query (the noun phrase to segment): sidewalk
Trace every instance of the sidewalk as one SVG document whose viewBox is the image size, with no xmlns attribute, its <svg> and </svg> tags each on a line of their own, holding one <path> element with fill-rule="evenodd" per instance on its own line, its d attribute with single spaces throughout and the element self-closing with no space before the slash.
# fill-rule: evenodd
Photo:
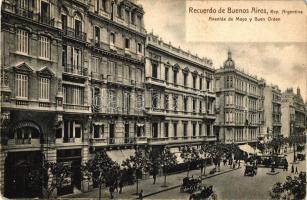
<svg viewBox="0 0 307 200">
<path fill-rule="evenodd" d="M 143 197 L 147 197 L 158 193 L 176 188 L 178 188 L 179 193 L 179 188 L 182 183 L 182 179 L 187 176 L 187 171 L 179 173 L 170 175 L 167 176 L 166 183 L 167 187 L 161 187 L 164 183 L 164 176 L 159 176 L 156 180 L 156 184 L 153 184 L 153 178 L 143 180 L 139 180 L 139 192 L 143 189 Z M 122 194 L 115 192 L 114 195 L 115 199 L 135 199 L 139 196 L 135 195 L 136 191 L 136 184 L 130 185 L 123 188 Z M 95 188 L 94 190 L 88 192 L 77 194 L 66 195 L 65 197 L 59 197 L 63 199 L 70 198 L 68 199 L 75 198 L 79 198 L 94 199 L 98 198 L 99 194 L 99 190 Z M 221 171 L 214 174 L 209 174 L 209 171 L 215 167 L 211 166 L 206 167 L 206 176 L 203 175 L 203 180 L 208 178 L 229 172 L 230 172 L 239 168 L 234 169 L 230 168 L 227 164 L 226 166 L 221 165 Z M 196 170 L 189 171 L 189 176 L 194 176 L 195 178 L 200 176 L 200 169 Z M 110 198 L 108 189 L 102 189 L 102 199 L 108 199 Z M 241 167 L 243 164 L 241 162 Z M 205 181 L 202 182 L 205 184 Z"/>
</svg>

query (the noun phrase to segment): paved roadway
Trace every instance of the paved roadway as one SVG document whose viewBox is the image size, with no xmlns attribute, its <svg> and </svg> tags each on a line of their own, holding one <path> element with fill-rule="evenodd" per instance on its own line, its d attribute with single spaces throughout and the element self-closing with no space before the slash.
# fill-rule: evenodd
<svg viewBox="0 0 307 200">
<path fill-rule="evenodd" d="M 276 175 L 270 175 L 266 174 L 271 170 L 267 168 L 258 168 L 258 172 L 256 176 L 253 177 L 249 176 L 244 176 L 244 167 L 238 170 L 228 173 L 210 178 L 203 181 L 204 185 L 213 185 L 214 189 L 216 192 L 219 200 L 222 199 L 232 200 L 232 199 L 236 200 L 240 199 L 244 200 L 259 199 L 259 200 L 270 199 L 269 193 L 273 185 L 277 182 L 284 182 L 287 175 L 291 175 L 291 164 L 289 164 L 289 170 L 290 171 L 286 172 L 281 169 L 277 169 L 280 173 Z M 145 199 L 189 199 L 189 193 L 180 193 L 178 188 L 171 190 L 148 197 Z M 293 165 L 298 167 L 298 171 L 306 171 L 306 161 L 300 161 L 299 164 Z M 289 163 L 293 161 L 293 153 L 287 156 Z"/>
</svg>

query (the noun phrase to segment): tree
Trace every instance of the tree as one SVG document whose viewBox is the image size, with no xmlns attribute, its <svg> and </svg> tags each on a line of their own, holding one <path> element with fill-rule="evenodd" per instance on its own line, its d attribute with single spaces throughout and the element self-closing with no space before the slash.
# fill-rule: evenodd
<svg viewBox="0 0 307 200">
<path fill-rule="evenodd" d="M 181 148 L 181 152 L 180 156 L 188 166 L 187 176 L 189 176 L 190 166 L 191 162 L 195 162 L 195 161 L 199 160 L 200 156 L 199 157 L 199 152 L 196 148 L 189 145 L 187 145 Z"/>
<path fill-rule="evenodd" d="M 34 186 L 35 185 L 41 186 L 46 195 L 46 199 L 47 197 L 49 199 L 55 190 L 56 189 L 61 188 L 66 184 L 70 183 L 71 171 L 71 166 L 60 162 L 50 162 L 45 159 L 44 155 L 42 155 L 42 165 L 38 168 L 34 169 L 28 173 L 28 179 L 30 180 L 30 184 Z"/>
<path fill-rule="evenodd" d="M 279 182 L 274 185 L 272 190 L 270 193 L 271 198 L 274 199 L 296 199 L 298 200 L 305 199 L 306 195 L 306 173 L 304 172 L 300 172 L 299 176 L 296 176 L 293 178 L 289 176 L 287 177 L 285 182 L 283 184 Z"/>
<path fill-rule="evenodd" d="M 101 197 L 102 185 L 105 184 L 107 188 L 108 187 L 112 186 L 116 182 L 119 177 L 120 171 L 120 166 L 115 162 L 110 159 L 104 150 L 100 152 L 95 154 L 95 157 L 84 164 L 81 169 L 82 169 L 83 175 L 89 176 L 88 179 L 92 179 L 99 187 L 99 199 L 101 199 Z"/>
<path fill-rule="evenodd" d="M 281 135 L 277 135 L 279 136 L 273 138 L 268 144 L 268 147 L 271 148 L 273 153 L 279 154 L 280 150 L 285 143 L 286 142 L 285 138 Z"/>
<path fill-rule="evenodd" d="M 124 161 L 123 160 L 122 166 L 128 169 L 128 170 L 130 169 L 134 171 L 135 172 L 136 180 L 136 194 L 138 194 L 138 180 L 141 175 L 143 171 L 149 171 L 150 167 L 150 163 L 149 161 L 148 154 L 144 152 L 143 152 L 137 148 L 135 152 L 135 155 L 131 156 Z"/>
<path fill-rule="evenodd" d="M 166 187 L 166 180 L 167 172 L 169 169 L 177 164 L 177 160 L 175 154 L 171 152 L 168 148 L 163 148 L 163 149 L 159 157 L 158 158 L 158 164 L 162 167 L 163 171 L 164 178 L 164 182 L 163 186 Z"/>
</svg>

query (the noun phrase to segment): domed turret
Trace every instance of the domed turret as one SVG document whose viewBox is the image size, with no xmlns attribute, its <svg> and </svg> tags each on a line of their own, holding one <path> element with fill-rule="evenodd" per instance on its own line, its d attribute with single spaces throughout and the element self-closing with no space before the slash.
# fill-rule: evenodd
<svg viewBox="0 0 307 200">
<path fill-rule="evenodd" d="M 235 64 L 231 57 L 231 53 L 229 49 L 228 54 L 228 58 L 224 63 L 224 68 L 235 68 Z"/>
</svg>

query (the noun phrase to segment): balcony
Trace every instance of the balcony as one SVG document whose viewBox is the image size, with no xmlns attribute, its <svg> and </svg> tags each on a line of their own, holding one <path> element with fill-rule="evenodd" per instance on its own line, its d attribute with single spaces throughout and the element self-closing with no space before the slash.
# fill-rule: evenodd
<svg viewBox="0 0 307 200">
<path fill-rule="evenodd" d="M 16 138 L 14 139 L 9 139 L 7 140 L 7 144 L 9 148 L 24 148 L 35 147 L 39 147 L 40 145 L 40 139 L 36 138 L 22 138 L 18 139 Z"/>
<path fill-rule="evenodd" d="M 203 142 L 208 141 L 206 142 L 212 141 L 216 141 L 216 136 L 185 136 L 181 137 L 173 137 L 155 138 L 148 138 L 148 143 L 154 145 L 166 144 L 179 143 L 188 143 L 199 142 Z"/>
<path fill-rule="evenodd" d="M 56 138 L 55 143 L 56 141 L 56 146 L 65 146 L 78 145 L 82 145 L 82 140 L 80 136 L 80 138 L 70 137 L 65 137 L 61 138 Z"/>
<path fill-rule="evenodd" d="M 88 111 L 85 113 L 89 112 L 89 106 L 83 105 L 79 105 L 64 103 L 63 105 L 63 109 L 66 111 L 79 112 L 83 112 Z"/>
<path fill-rule="evenodd" d="M 8 10 L 23 18 L 29 19 L 33 21 L 38 22 L 38 23 L 50 26 L 54 26 L 55 22 L 55 19 L 47 16 L 43 16 L 42 14 L 38 13 L 34 13 L 34 11 L 29 9 L 25 9 L 21 8 L 16 5 L 12 5 L 5 3 L 3 3 L 3 8 L 4 6 L 5 10 Z"/>
<path fill-rule="evenodd" d="M 83 41 L 86 41 L 87 37 L 87 34 L 83 32 L 69 27 L 65 27 L 62 31 L 63 35 L 69 37 Z"/>
<path fill-rule="evenodd" d="M 90 145 L 95 147 L 96 146 L 103 146 L 107 145 L 107 138 L 90 138 L 89 141 Z"/>
<path fill-rule="evenodd" d="M 112 138 L 107 138 L 107 145 L 124 145 L 135 144 L 136 140 L 134 137 L 110 137 Z"/>
<path fill-rule="evenodd" d="M 104 79 L 104 75 L 96 72 L 91 72 L 91 78 L 96 80 L 103 81 Z"/>
<path fill-rule="evenodd" d="M 65 63 L 63 64 L 64 70 L 64 72 L 70 74 L 82 76 L 86 76 L 87 75 L 86 70 L 86 69 L 80 66 L 74 64 L 70 64 Z"/>
</svg>

